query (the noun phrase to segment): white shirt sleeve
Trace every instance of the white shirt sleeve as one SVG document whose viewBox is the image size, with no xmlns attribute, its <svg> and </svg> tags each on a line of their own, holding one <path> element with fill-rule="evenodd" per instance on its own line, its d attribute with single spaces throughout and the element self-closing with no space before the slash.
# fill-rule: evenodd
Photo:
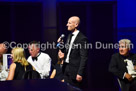
<svg viewBox="0 0 136 91">
<path fill-rule="evenodd" d="M 43 76 L 47 77 L 47 75 L 48 77 L 51 69 L 51 58 L 48 56 L 47 55 L 44 59 L 44 61 L 43 66 L 41 71 L 40 69 L 40 72 L 42 75 Z"/>
<path fill-rule="evenodd" d="M 125 72 L 123 76 L 123 80 L 125 78 L 126 72 Z"/>
</svg>

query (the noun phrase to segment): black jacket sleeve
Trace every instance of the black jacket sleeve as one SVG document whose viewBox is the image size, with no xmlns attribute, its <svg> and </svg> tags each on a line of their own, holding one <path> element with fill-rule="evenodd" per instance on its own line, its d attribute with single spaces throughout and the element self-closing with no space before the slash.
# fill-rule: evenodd
<svg viewBox="0 0 136 91">
<path fill-rule="evenodd" d="M 121 61 L 118 56 L 119 55 L 112 55 L 112 56 L 109 66 L 109 71 L 119 78 L 122 79 L 123 79 L 124 73 L 126 72 L 126 68 L 122 65 Z"/>
<path fill-rule="evenodd" d="M 77 74 L 81 75 L 82 77 L 85 70 L 86 65 L 88 58 L 88 50 L 85 46 L 87 43 L 87 38 L 83 38 L 80 43 L 81 44 L 80 55 L 81 59 L 79 69 L 78 68 L 78 73 Z"/>
</svg>

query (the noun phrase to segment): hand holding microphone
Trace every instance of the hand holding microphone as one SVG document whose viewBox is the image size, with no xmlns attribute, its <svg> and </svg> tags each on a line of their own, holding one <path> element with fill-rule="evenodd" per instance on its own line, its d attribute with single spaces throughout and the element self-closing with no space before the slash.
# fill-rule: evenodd
<svg viewBox="0 0 136 91">
<path fill-rule="evenodd" d="M 64 41 L 63 40 L 63 39 L 65 36 L 66 35 L 62 34 L 57 41 L 58 42 Z"/>
<path fill-rule="evenodd" d="M 63 39 L 65 36 L 66 35 L 62 34 L 57 41 L 58 43 L 57 42 L 57 47 L 60 47 L 60 45 L 63 41 Z"/>
</svg>

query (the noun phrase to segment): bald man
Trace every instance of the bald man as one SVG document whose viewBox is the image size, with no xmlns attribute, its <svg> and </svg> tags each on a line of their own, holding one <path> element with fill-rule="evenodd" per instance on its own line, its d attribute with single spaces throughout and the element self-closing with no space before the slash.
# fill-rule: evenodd
<svg viewBox="0 0 136 91">
<path fill-rule="evenodd" d="M 80 18 L 78 16 L 74 16 L 70 17 L 68 21 L 67 26 L 68 31 L 71 31 L 71 34 L 69 34 L 67 40 L 66 44 L 70 45 L 68 49 L 67 47 L 64 53 L 64 62 L 63 67 L 64 77 L 64 81 L 72 85 L 80 88 L 81 86 L 82 81 L 83 79 L 84 73 L 86 66 L 86 62 L 88 58 L 88 52 L 86 48 L 85 49 L 85 45 L 87 42 L 87 38 L 77 29 L 79 25 L 80 21 Z"/>
</svg>

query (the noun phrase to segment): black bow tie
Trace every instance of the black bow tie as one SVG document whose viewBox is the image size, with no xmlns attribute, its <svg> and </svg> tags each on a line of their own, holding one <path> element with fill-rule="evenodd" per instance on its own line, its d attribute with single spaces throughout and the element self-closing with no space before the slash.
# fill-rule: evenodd
<svg viewBox="0 0 136 91">
<path fill-rule="evenodd" d="M 32 57 L 33 62 L 35 59 L 37 62 L 37 57 L 40 56 L 41 52 L 38 53 L 40 54 L 36 57 Z"/>
<path fill-rule="evenodd" d="M 37 57 L 32 57 L 32 60 L 35 61 L 36 60 L 37 62 Z"/>
</svg>

